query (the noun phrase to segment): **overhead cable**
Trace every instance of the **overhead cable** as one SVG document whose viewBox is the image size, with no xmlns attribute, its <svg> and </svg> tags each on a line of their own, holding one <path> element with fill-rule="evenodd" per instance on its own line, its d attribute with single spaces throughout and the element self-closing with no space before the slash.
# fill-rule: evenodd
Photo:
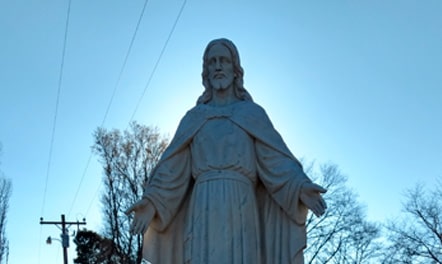
<svg viewBox="0 0 442 264">
<path fill-rule="evenodd" d="M 165 43 L 164 44 L 159 56 L 155 64 L 146 84 L 142 93 L 138 101 L 131 117 L 129 123 L 132 122 L 136 113 L 149 86 L 158 66 L 161 59 L 169 42 L 179 20 L 186 4 L 187 0 L 184 0 L 182 5 L 176 18 L 167 38 Z"/>
<path fill-rule="evenodd" d="M 122 65 L 116 82 L 114 86 L 113 91 L 105 112 L 101 125 L 102 128 L 105 122 L 117 90 L 119 86 L 123 73 L 126 67 L 127 61 L 132 49 L 132 47 L 136 38 L 138 30 L 144 15 L 148 0 L 145 0 L 135 28 L 129 45 Z M 91 151 L 88 158 L 86 165 L 81 178 L 72 202 L 71 207 L 67 215 L 69 216 L 72 210 L 77 198 L 87 171 L 89 167 L 92 156 L 92 151 Z"/>
<path fill-rule="evenodd" d="M 63 76 L 64 65 L 66 49 L 67 40 L 69 24 L 70 12 L 71 0 L 70 0 L 68 5 L 66 22 L 65 27 L 65 31 L 63 45 L 62 55 L 59 74 L 55 108 L 53 120 L 52 130 L 49 151 L 49 156 L 48 160 L 44 191 L 43 196 L 43 200 L 41 212 L 41 215 L 43 215 L 44 211 L 48 183 L 50 171 L 52 157 L 54 142 L 55 134 L 57 119 L 59 104 L 60 97 L 62 84 Z"/>
<path fill-rule="evenodd" d="M 46 174 L 41 211 L 41 216 L 43 216 L 45 207 L 47 191 L 49 179 L 53 150 L 55 135 L 57 119 L 61 90 L 63 78 L 65 57 L 66 50 L 70 16 L 71 4 L 71 0 L 69 0 L 68 3 L 67 13 L 64 34 L 62 53 L 58 81 L 57 90 L 56 101 L 53 120 L 51 135 L 48 160 Z M 41 251 L 41 243 L 37 243 L 39 244 L 38 258 L 38 263 L 40 263 Z M 40 227 L 40 237 L 39 242 L 42 236 L 42 230 Z"/>
<path fill-rule="evenodd" d="M 181 17 L 182 13 L 187 2 L 187 0 L 184 0 L 182 5 L 172 27 L 166 40 L 163 46 L 159 56 L 151 73 L 146 84 L 142 93 L 137 103 L 133 113 L 129 122 L 129 124 L 133 121 L 134 117 L 145 94 L 155 73 L 161 59 L 169 42 L 178 22 L 180 17 Z M 84 214 L 87 216 L 91 208 L 93 203 L 98 195 L 100 189 L 102 185 L 102 183 L 100 183 L 100 184 L 96 191 L 94 196 L 89 205 L 86 213 Z"/>
</svg>

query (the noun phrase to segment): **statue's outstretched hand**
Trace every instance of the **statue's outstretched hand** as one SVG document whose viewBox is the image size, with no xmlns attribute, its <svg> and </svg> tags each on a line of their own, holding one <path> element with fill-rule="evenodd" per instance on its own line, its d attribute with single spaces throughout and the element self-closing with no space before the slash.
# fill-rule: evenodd
<svg viewBox="0 0 442 264">
<path fill-rule="evenodd" d="M 144 234 L 146 231 L 155 214 L 155 210 L 153 206 L 148 199 L 142 199 L 141 200 L 134 204 L 128 209 L 124 212 L 128 215 L 134 212 L 135 214 L 130 230 L 131 233 L 135 235 L 138 234 Z"/>
<path fill-rule="evenodd" d="M 325 193 L 327 190 L 322 187 L 321 186 L 314 183 L 308 182 L 309 183 L 304 183 L 301 188 L 301 192 L 300 197 L 301 200 L 304 204 L 306 206 L 318 217 L 319 217 L 324 214 L 327 207 L 327 206 L 324 200 L 321 195 L 321 193 Z"/>
</svg>

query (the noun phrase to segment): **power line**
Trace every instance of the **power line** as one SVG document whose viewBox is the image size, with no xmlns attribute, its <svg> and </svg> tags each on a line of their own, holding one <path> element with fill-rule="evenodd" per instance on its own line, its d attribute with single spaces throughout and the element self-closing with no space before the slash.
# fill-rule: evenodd
<svg viewBox="0 0 442 264">
<path fill-rule="evenodd" d="M 139 27 L 144 16 L 145 10 L 147 6 L 148 0 L 145 0 L 144 4 L 139 17 L 133 34 L 129 45 L 121 68 L 116 82 L 109 102 L 106 109 L 103 120 L 102 119 L 101 127 L 103 127 L 108 115 L 111 106 L 117 90 L 120 84 L 121 78 L 126 67 L 127 62 L 133 46 Z M 78 186 L 70 209 L 68 212 L 68 217 L 72 210 L 77 198 L 83 182 L 86 174 L 89 167 L 92 156 L 92 150 L 90 153 L 84 170 Z"/>
<path fill-rule="evenodd" d="M 180 17 L 181 17 L 182 13 L 187 2 L 187 0 L 184 0 L 182 5 L 171 29 L 164 45 L 157 60 L 151 73 L 146 84 L 142 93 L 137 103 L 133 113 L 129 122 L 129 125 L 133 120 L 133 119 L 146 92 L 155 73 L 161 59 L 169 42 L 178 22 Z M 100 189 L 102 185 L 102 182 L 101 182 L 95 193 L 95 194 L 89 205 L 85 215 L 87 216 L 92 205 L 98 195 Z"/>
<path fill-rule="evenodd" d="M 133 121 L 135 115 L 147 90 L 154 75 L 161 59 L 172 35 L 174 32 L 176 26 L 187 2 L 187 0 L 184 0 L 182 5 L 176 18 L 169 34 L 157 60 L 152 71 L 150 75 L 143 91 L 137 103 L 133 113 L 130 119 L 129 123 Z"/>
<path fill-rule="evenodd" d="M 41 211 L 41 215 L 43 215 L 46 201 L 47 190 L 50 172 L 53 150 L 55 136 L 55 132 L 57 120 L 58 110 L 62 84 L 63 77 L 65 56 L 67 43 L 67 39 L 69 26 L 70 13 L 71 5 L 71 0 L 69 0 L 68 3 L 67 14 L 66 19 L 64 36 L 63 43 L 62 55 L 59 74 L 58 82 L 55 108 L 52 128 L 48 159 L 44 189 L 43 194 L 43 198 Z M 41 243 L 39 243 L 38 262 L 40 264 Z M 42 230 L 40 227 L 40 240 L 41 238 Z"/>
<path fill-rule="evenodd" d="M 60 96 L 63 76 L 64 63 L 66 50 L 66 46 L 68 33 L 69 20 L 70 14 L 71 0 L 69 0 L 67 12 L 66 24 L 65 25 L 65 30 L 63 46 L 61 62 L 58 83 L 58 87 L 57 92 L 55 109 L 51 136 L 48 161 L 47 168 L 43 198 L 43 202 L 42 207 L 41 214 L 43 216 L 46 197 L 48 182 L 51 163 L 53 150 L 54 141 L 55 135 L 55 131 L 57 119 L 59 103 Z"/>
<path fill-rule="evenodd" d="M 88 216 L 88 214 L 91 208 L 93 203 L 98 195 L 99 191 L 100 190 L 102 185 L 102 181 L 100 181 L 100 183 L 90 203 L 89 204 L 89 205 L 86 211 L 85 216 Z"/>
<path fill-rule="evenodd" d="M 74 196 L 74 198 L 71 204 L 71 206 L 68 212 L 68 216 L 70 216 L 72 210 L 77 198 L 82 185 L 84 179 L 86 174 L 89 167 L 90 162 L 92 157 L 92 152 L 91 150 L 84 170 L 78 186 L 76 192 Z"/>
<path fill-rule="evenodd" d="M 132 48 L 134 42 L 141 22 L 143 18 L 148 1 L 149 0 L 146 0 L 144 3 L 139 19 L 138 19 L 136 27 L 134 33 L 130 42 L 130 44 L 126 53 L 124 61 L 119 73 L 112 95 L 106 110 L 101 126 L 103 126 L 108 114 L 111 105 L 116 92 L 117 88 L 119 85 L 121 80 L 122 74 L 126 66 L 128 58 Z"/>
</svg>

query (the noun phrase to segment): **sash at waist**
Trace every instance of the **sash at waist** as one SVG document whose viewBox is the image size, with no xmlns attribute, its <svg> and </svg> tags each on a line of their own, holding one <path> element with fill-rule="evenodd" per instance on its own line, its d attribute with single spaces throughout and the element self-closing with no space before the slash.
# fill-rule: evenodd
<svg viewBox="0 0 442 264">
<path fill-rule="evenodd" d="M 254 181 L 246 176 L 238 172 L 231 170 L 212 170 L 203 173 L 197 176 L 195 180 L 195 184 L 197 184 L 214 180 L 221 180 L 226 179 L 238 181 L 242 182 L 246 184 L 250 184 L 255 185 Z"/>
</svg>

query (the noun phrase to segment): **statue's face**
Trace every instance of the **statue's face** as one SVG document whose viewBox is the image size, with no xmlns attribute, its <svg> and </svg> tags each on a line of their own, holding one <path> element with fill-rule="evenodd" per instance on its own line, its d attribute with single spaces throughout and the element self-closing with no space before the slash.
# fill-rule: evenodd
<svg viewBox="0 0 442 264">
<path fill-rule="evenodd" d="M 234 79 L 234 68 L 231 54 L 228 48 L 221 44 L 216 44 L 210 48 L 207 54 L 208 79 L 212 88 L 216 90 L 225 90 L 231 87 L 233 83 Z"/>
</svg>

